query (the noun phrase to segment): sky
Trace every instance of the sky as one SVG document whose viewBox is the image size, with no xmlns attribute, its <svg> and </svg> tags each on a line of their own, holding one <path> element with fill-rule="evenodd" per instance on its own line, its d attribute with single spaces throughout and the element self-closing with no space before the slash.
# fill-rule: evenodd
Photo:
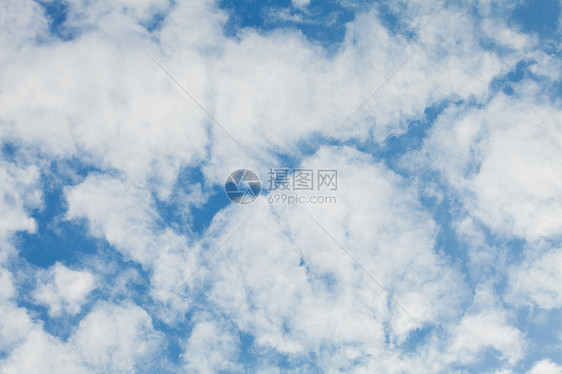
<svg viewBox="0 0 562 374">
<path fill-rule="evenodd" d="M 0 8 L 0 373 L 415 373 L 562 374 L 562 3 L 555 0 L 380 1 L 260 0 L 2 0 Z"/>
</svg>

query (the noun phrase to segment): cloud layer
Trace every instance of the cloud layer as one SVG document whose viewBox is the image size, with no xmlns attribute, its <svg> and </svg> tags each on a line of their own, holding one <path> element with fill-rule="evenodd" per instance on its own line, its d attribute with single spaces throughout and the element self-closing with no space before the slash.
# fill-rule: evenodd
<svg viewBox="0 0 562 374">
<path fill-rule="evenodd" d="M 230 33 L 227 25 L 241 15 L 215 1 L 57 1 L 41 3 L 23 0 L 0 3 L 0 141 L 2 148 L 0 168 L 0 366 L 5 373 L 66 372 L 213 372 L 561 373 L 561 332 L 557 322 L 561 316 L 562 146 L 560 87 L 560 26 L 554 25 L 554 37 L 534 32 L 514 17 L 522 3 L 475 1 L 460 5 L 422 1 L 364 4 L 344 1 L 338 5 L 355 14 L 329 48 L 310 35 L 314 19 L 337 19 L 337 10 L 325 10 L 312 1 L 293 1 L 287 9 L 262 8 L 262 17 L 281 11 L 295 16 L 283 28 L 243 24 Z M 250 167 L 264 178 L 272 166 L 338 169 L 337 204 L 292 206 L 268 204 L 266 192 L 250 205 L 224 203 L 222 185 L 232 170 Z"/>
</svg>

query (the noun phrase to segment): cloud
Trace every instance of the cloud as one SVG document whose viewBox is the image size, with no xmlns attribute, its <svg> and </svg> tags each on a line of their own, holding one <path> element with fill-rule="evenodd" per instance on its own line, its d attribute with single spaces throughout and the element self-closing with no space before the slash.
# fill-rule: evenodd
<svg viewBox="0 0 562 374">
<path fill-rule="evenodd" d="M 530 253 L 527 259 L 519 265 L 513 267 L 510 271 L 510 297 L 513 303 L 518 304 L 523 304 L 529 302 L 544 309 L 562 308 L 562 289 L 559 287 L 562 281 L 559 270 L 562 263 L 562 249 L 553 249 L 546 252 L 537 249 L 535 254 Z"/>
<path fill-rule="evenodd" d="M 451 343 L 448 350 L 454 355 L 456 361 L 463 364 L 476 362 L 486 347 L 491 347 L 500 352 L 502 359 L 513 365 L 523 357 L 525 345 L 523 334 L 509 322 L 509 315 L 503 308 L 496 306 L 494 301 L 495 295 L 488 289 L 481 287 L 476 292 L 473 303 L 459 325 L 453 328 Z"/>
<path fill-rule="evenodd" d="M 37 185 L 39 178 L 39 168 L 34 165 L 24 165 L 0 161 L 0 178 L 3 182 L 0 186 L 0 193 L 2 197 L 0 200 L 0 208 L 3 213 L 0 217 L 0 239 L 6 239 L 11 235 L 18 231 L 23 231 L 34 232 L 36 228 L 36 224 L 33 218 L 29 217 L 28 210 L 32 208 L 39 208 L 41 205 L 41 191 Z"/>
<path fill-rule="evenodd" d="M 162 353 L 163 348 L 162 333 L 155 331 L 150 318 L 146 312 L 138 306 L 127 303 L 116 305 L 101 303 L 96 306 L 91 313 L 81 321 L 71 340 L 80 353 L 82 359 L 87 367 L 91 367 L 97 372 L 107 371 L 118 372 L 128 372 L 140 370 L 148 370 L 161 360 L 159 357 Z"/>
<path fill-rule="evenodd" d="M 482 365 L 492 355 L 500 371 L 509 372 L 524 360 L 529 339 L 513 315 L 527 302 L 549 310 L 560 306 L 558 236 L 562 227 L 560 102 L 542 92 L 542 84 L 552 88 L 560 78 L 560 57 L 543 50 L 537 39 L 512 28 L 508 16 L 516 4 L 479 1 L 469 6 L 422 1 L 389 3 L 387 19 L 377 4 L 356 9 L 354 20 L 345 25 L 345 37 L 330 53 L 303 31 L 292 29 L 240 29 L 233 36 L 225 33 L 228 14 L 211 1 L 65 1 L 66 18 L 59 27 L 64 40 L 49 32 L 49 20 L 37 2 L 1 3 L 0 136 L 2 147 L 0 198 L 0 348 L 4 372 L 247 371 L 270 372 L 286 370 L 366 372 L 449 372 Z M 264 195 L 249 206 L 214 207 L 214 194 L 232 170 L 248 167 L 260 173 L 286 162 L 304 167 L 337 168 L 341 182 L 333 205 L 273 206 Z M 51 192 L 41 179 L 66 161 L 78 178 L 60 178 L 62 222 L 80 230 L 84 240 L 100 239 L 99 252 L 74 263 L 63 261 L 23 276 L 27 261 L 17 236 L 23 231 L 43 236 Z M 202 218 L 197 210 L 208 209 L 210 223 L 201 235 L 174 225 L 165 209 L 172 204 L 188 222 Z M 50 310 L 46 318 L 26 306 L 26 282 L 32 279 L 32 300 Z M 520 264 L 506 260 L 513 238 L 524 241 Z M 392 146 L 419 130 L 419 147 L 406 145 L 397 150 Z M 52 318 L 69 316 L 63 337 L 51 328 Z M 180 362 L 169 362 L 167 344 L 180 345 Z M 545 358 L 530 370 L 557 370 L 557 365 Z M 91 260 L 102 253 L 112 253 L 120 261 Z M 525 61 L 530 61 L 519 82 L 512 78 Z M 154 315 L 149 315 L 177 289 L 177 294 Z M 197 170 L 200 176 L 179 178 L 187 170 Z M 310 152 L 326 140 L 330 142 L 315 155 Z M 303 9 L 308 1 L 294 1 L 292 6 Z M 443 214 L 445 203 L 457 205 Z M 507 292 L 498 285 L 507 277 Z M 427 201 L 438 201 L 435 213 Z M 385 83 L 406 60 L 404 67 Z M 239 226 L 256 211 L 244 227 Z"/>
<path fill-rule="evenodd" d="M 214 248 L 257 208 L 257 213 L 225 247 L 201 276 L 210 286 L 209 301 L 226 312 L 242 332 L 254 334 L 256 346 L 297 357 L 305 357 L 320 349 L 326 353 L 317 358 L 317 365 L 325 370 L 336 367 L 345 368 L 359 360 L 359 367 L 371 367 L 388 354 L 402 356 L 402 352 L 389 350 L 385 343 L 388 339 L 397 345 L 402 345 L 415 330 L 450 321 L 461 301 L 467 297 L 463 281 L 452 265 L 433 250 L 434 227 L 431 218 L 421 212 L 413 190 L 405 187 L 401 178 L 380 165 L 373 165 L 370 157 L 350 149 L 325 149 L 317 158 L 309 160 L 303 165 L 322 165 L 328 162 L 337 169 L 343 185 L 337 192 L 338 203 L 334 206 L 278 207 L 268 206 L 262 198 L 255 208 L 230 210 L 218 213 L 209 234 L 220 233 L 215 242 Z M 403 306 L 414 317 L 414 321 L 332 240 L 307 216 L 306 211 L 313 215 Z M 222 230 L 222 219 L 228 219 L 227 230 Z M 400 227 L 400 235 L 395 235 L 390 227 Z"/>
<path fill-rule="evenodd" d="M 185 364 L 184 369 L 189 372 L 208 373 L 215 373 L 220 371 L 237 372 L 242 372 L 240 365 L 237 364 L 238 348 L 240 343 L 236 334 L 233 334 L 232 329 L 220 322 L 214 317 L 202 315 L 194 317 L 194 326 L 185 347 L 185 351 L 182 355 Z"/>
<path fill-rule="evenodd" d="M 11 355 L 3 362 L 2 367 L 3 372 L 8 373 L 28 373 L 49 372 L 72 373 L 87 373 L 88 371 L 81 363 L 73 350 L 57 339 L 39 330 L 34 330 L 29 333 L 25 342 L 11 353 Z"/>
<path fill-rule="evenodd" d="M 528 373 L 531 374 L 558 374 L 562 373 L 562 367 L 558 365 L 547 359 L 545 359 L 535 363 L 532 368 Z"/>
<path fill-rule="evenodd" d="M 153 279 L 155 288 L 154 292 L 157 299 L 163 301 L 174 291 L 181 279 L 185 278 L 189 268 L 185 264 L 194 264 L 196 251 L 186 252 L 187 248 L 197 248 L 184 237 L 177 234 L 169 227 L 161 227 L 158 221 L 158 215 L 151 195 L 146 189 L 139 186 L 125 184 L 119 179 L 99 175 L 89 177 L 82 183 L 66 192 L 69 208 L 66 214 L 67 220 L 78 220 L 87 218 L 90 234 L 96 237 L 105 239 L 126 257 L 154 270 Z"/>
<path fill-rule="evenodd" d="M 78 314 L 88 295 L 95 287 L 95 277 L 89 272 L 72 270 L 57 262 L 43 277 L 39 276 L 37 288 L 33 291 L 33 297 L 36 302 L 49 307 L 49 316 L 59 316 L 65 312 L 72 314 Z"/>
<path fill-rule="evenodd" d="M 302 8 L 306 7 L 310 4 L 310 0 L 292 0 L 292 5 L 297 8 Z"/>
<path fill-rule="evenodd" d="M 25 0 L 17 2 L 4 2 L 0 5 L 1 9 L 0 22 L 2 26 L 2 39 L 0 42 L 0 47 L 4 50 L 16 50 L 25 46 L 32 45 L 48 33 L 48 24 L 47 20 L 44 16 L 42 7 L 37 2 L 30 0 Z M 8 54 L 4 55 L 0 58 L 0 62 L 5 62 L 8 58 Z"/>
<path fill-rule="evenodd" d="M 102 372 L 130 372 L 136 370 L 150 370 L 157 362 L 160 369 L 167 364 L 161 364 L 162 334 L 154 331 L 149 317 L 141 308 L 127 303 L 119 305 L 104 303 L 99 303 L 80 323 L 69 339 L 65 342 L 43 331 L 40 325 L 29 322 L 29 317 L 19 311 L 17 314 L 6 315 L 13 324 L 9 330 L 0 329 L 0 333 L 7 333 L 8 342 L 13 344 L 9 347 L 1 347 L 11 354 L 1 362 L 2 371 L 8 373 L 27 373 L 50 372 L 73 373 Z M 14 333 L 24 337 L 17 340 L 13 339 Z"/>
<path fill-rule="evenodd" d="M 460 192 L 463 204 L 469 212 L 494 230 L 504 235 L 511 235 L 535 241 L 543 237 L 555 237 L 562 227 L 561 202 L 562 171 L 557 160 L 562 156 L 561 133 L 555 119 L 560 115 L 558 107 L 549 105 L 540 96 L 536 101 L 531 99 L 537 95 L 533 84 L 514 98 L 500 94 L 481 109 L 452 108 L 445 111 L 437 121 L 421 151 L 431 168 L 439 170 L 449 183 Z"/>
<path fill-rule="evenodd" d="M 19 308 L 12 302 L 16 293 L 12 277 L 3 267 L 0 271 L 0 283 L 2 291 L 0 298 L 1 305 L 0 310 L 0 335 L 3 339 L 0 339 L 0 351 L 4 354 L 8 354 L 17 346 L 23 342 L 32 330 L 33 325 L 27 310 L 23 308 Z"/>
</svg>

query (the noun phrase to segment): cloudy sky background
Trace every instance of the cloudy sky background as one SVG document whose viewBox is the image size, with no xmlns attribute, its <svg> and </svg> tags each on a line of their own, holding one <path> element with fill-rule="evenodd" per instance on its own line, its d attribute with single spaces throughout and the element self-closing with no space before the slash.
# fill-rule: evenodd
<svg viewBox="0 0 562 374">
<path fill-rule="evenodd" d="M 0 369 L 7 373 L 198 372 L 515 373 L 562 374 L 562 40 L 561 3 L 553 0 L 440 2 L 287 1 L 55 0 L 51 1 L 2 0 L 0 6 Z M 264 177 L 270 167 L 308 167 L 338 169 L 337 205 L 268 205 L 266 194 L 247 206 L 230 203 L 222 187 L 231 171 L 248 167 Z M 335 131 L 364 103 L 344 127 Z M 211 260 L 191 276 L 219 248 Z"/>
</svg>

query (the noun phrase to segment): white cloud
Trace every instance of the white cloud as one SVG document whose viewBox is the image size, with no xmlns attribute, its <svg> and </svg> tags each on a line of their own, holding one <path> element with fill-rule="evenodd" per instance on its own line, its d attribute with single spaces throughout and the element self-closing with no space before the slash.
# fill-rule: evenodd
<svg viewBox="0 0 562 374">
<path fill-rule="evenodd" d="M 157 245 L 153 242 L 152 233 L 156 216 L 152 204 L 152 199 L 148 192 L 133 185 L 128 185 L 117 179 L 101 175 L 89 177 L 81 184 L 66 191 L 69 208 L 65 217 L 70 220 L 77 220 L 83 218 L 88 218 L 88 225 L 92 236 L 105 238 L 110 243 L 123 252 L 126 256 L 142 264 L 148 263 L 158 256 Z"/>
<path fill-rule="evenodd" d="M 504 264 L 507 256 L 505 248 L 499 248 L 488 244 L 486 236 L 482 228 L 473 217 L 459 217 L 458 221 L 454 223 L 455 232 L 458 237 L 468 248 L 467 253 L 468 260 L 466 264 L 470 270 L 470 276 L 477 282 L 482 281 L 501 273 L 505 268 Z"/>
<path fill-rule="evenodd" d="M 209 373 L 214 373 L 222 371 L 235 372 L 242 372 L 241 367 L 237 363 L 237 356 L 240 343 L 238 337 L 232 333 L 231 329 L 223 323 L 219 323 L 215 318 L 203 315 L 203 316 L 194 317 L 195 324 L 185 347 L 185 351 L 182 355 L 186 372 Z"/>
<path fill-rule="evenodd" d="M 31 45 L 48 32 L 48 25 L 47 21 L 43 15 L 43 9 L 37 2 L 30 0 L 23 0 L 21 1 L 3 1 L 0 5 L 0 21 L 2 36 L 0 43 L 0 49 L 7 50 L 14 50 Z M 0 64 L 10 59 L 10 54 L 0 54 Z"/>
<path fill-rule="evenodd" d="M 95 288 L 95 277 L 89 272 L 72 270 L 59 263 L 55 263 L 44 275 L 39 277 L 37 286 L 32 295 L 35 301 L 40 304 L 46 305 L 49 309 L 49 315 L 54 316 L 59 316 L 65 312 L 72 315 L 80 312 L 81 308 L 90 292 Z"/>
<path fill-rule="evenodd" d="M 562 249 L 556 249 L 545 252 L 537 248 L 533 251 L 529 251 L 529 256 L 519 265 L 513 267 L 510 271 L 510 299 L 514 304 L 519 305 L 530 302 L 544 309 L 562 308 L 562 275 L 559 273 L 562 266 Z"/>
<path fill-rule="evenodd" d="M 510 323 L 510 316 L 503 308 L 499 307 L 494 299 L 498 297 L 486 286 L 482 286 L 477 289 L 472 306 L 468 309 L 467 313 L 458 325 L 452 329 L 451 343 L 448 349 L 449 354 L 453 356 L 455 361 L 464 364 L 476 362 L 485 348 L 490 347 L 498 351 L 501 355 L 501 359 L 507 361 L 511 366 L 524 356 L 525 343 L 523 333 Z"/>
<path fill-rule="evenodd" d="M 33 325 L 30 317 L 26 309 L 17 307 L 14 303 L 13 300 L 16 295 L 16 290 L 10 273 L 5 268 L 0 268 L 0 284 L 1 288 L 0 299 L 0 352 L 4 353 L 8 353 L 24 341 L 32 329 Z"/>
<path fill-rule="evenodd" d="M 303 8 L 307 7 L 310 3 L 310 0 L 292 0 L 292 5 L 297 8 Z"/>
<path fill-rule="evenodd" d="M 505 235 L 513 235 L 536 241 L 542 237 L 556 236 L 562 228 L 562 168 L 558 161 L 562 156 L 562 134 L 556 120 L 560 115 L 560 109 L 549 105 L 539 98 L 539 102 L 532 99 L 537 93 L 531 88 L 512 99 L 501 94 L 480 110 L 472 110 L 467 113 L 460 109 L 452 108 L 441 115 L 424 144 L 422 153 L 431 167 L 441 171 L 446 180 L 460 192 L 463 204 L 469 212 L 495 231 Z"/>
<path fill-rule="evenodd" d="M 42 195 L 40 190 L 37 185 L 39 180 L 39 168 L 33 165 L 22 165 L 0 161 L 0 179 L 2 182 L 0 185 L 0 209 L 2 213 L 0 216 L 0 239 L 5 239 L 17 231 L 23 231 L 34 232 L 36 228 L 36 224 L 33 218 L 29 217 L 29 210 L 32 208 L 39 208 L 42 202 L 41 199 Z"/>
<path fill-rule="evenodd" d="M 150 317 L 143 309 L 135 305 L 128 303 L 120 305 L 101 303 L 87 316 L 81 321 L 71 340 L 87 367 L 91 367 L 97 372 L 114 372 L 149 371 L 164 360 L 161 356 L 163 352 L 163 334 L 154 330 Z"/>
<path fill-rule="evenodd" d="M 0 361 L 0 367 L 4 373 L 35 373 L 54 372 L 59 373 L 116 372 L 147 371 L 166 367 L 165 360 L 162 356 L 163 347 L 162 334 L 154 331 L 151 321 L 146 312 L 139 307 L 127 303 L 119 305 L 102 303 L 96 306 L 92 312 L 83 319 L 68 340 L 64 342 L 42 330 L 40 325 L 31 322 L 29 316 L 13 307 L 13 313 L 5 313 L 12 307 L 1 307 L 0 312 L 7 326 L 0 325 L 1 342 L 0 349 L 11 354 Z"/>
<path fill-rule="evenodd" d="M 9 357 L 0 364 L 3 372 L 9 374 L 14 374 L 55 373 L 53 372 L 66 374 L 77 373 L 85 373 L 89 372 L 80 362 L 74 350 L 50 335 L 46 334 L 39 330 L 33 330 L 29 334 L 23 344 L 13 351 Z"/>
<path fill-rule="evenodd" d="M 137 36 L 131 41 L 116 41 L 94 31 L 71 43 L 58 43 L 20 51 L 13 56 L 14 62 L 2 69 L 3 90 L 1 96 L 5 104 L 0 111 L 3 124 L 1 134 L 3 139 L 16 142 L 23 140 L 26 145 L 36 147 L 47 157 L 68 158 L 79 154 L 84 163 L 92 163 L 101 168 L 122 172 L 131 178 L 143 180 L 149 177 L 162 197 L 166 197 L 180 167 L 202 156 L 206 142 L 204 113 L 178 90 L 174 84 L 154 63 L 147 54 L 151 49 L 143 34 Z M 191 65 L 193 75 L 200 73 L 202 66 Z M 124 43 L 128 45 L 127 49 L 122 48 Z M 95 59 L 90 57 L 95 50 Z"/>
<path fill-rule="evenodd" d="M 538 362 L 536 362 L 528 373 L 531 374 L 561 374 L 562 372 L 562 366 L 558 365 L 547 359 L 545 359 Z"/>
<path fill-rule="evenodd" d="M 3 266 L 14 260 L 11 238 L 17 231 L 36 229 L 28 210 L 41 207 L 40 172 L 52 161 L 76 159 L 99 170 L 64 190 L 68 208 L 66 218 L 73 223 L 87 222 L 90 235 L 104 239 L 128 261 L 139 263 L 150 278 L 149 295 L 155 303 L 165 300 L 256 207 L 261 210 L 155 318 L 167 323 L 186 322 L 200 293 L 222 319 L 212 314 L 197 314 L 191 334 L 184 336 L 183 368 L 196 371 L 237 370 L 238 332 L 254 335 L 256 352 L 283 354 L 291 361 L 312 356 L 322 371 L 449 373 L 451 366 L 476 363 L 484 351 L 495 350 L 508 371 L 524 356 L 525 338 L 489 288 L 479 287 L 470 308 L 470 288 L 457 266 L 435 247 L 439 229 L 419 201 L 418 184 L 389 170 L 382 162 L 349 147 L 329 147 L 301 164 L 337 168 L 342 182 L 335 206 L 271 207 L 262 198 L 247 209 L 231 206 L 216 214 L 205 238 L 177 233 L 159 215 L 155 200 L 169 201 L 180 169 L 200 166 L 207 184 L 222 183 L 230 171 L 244 166 L 261 171 L 277 164 L 275 151 L 300 159 L 303 144 L 331 134 L 408 56 L 415 55 L 399 74 L 341 130 L 335 138 L 382 145 L 390 136 L 404 133 L 410 121 L 424 118 L 425 108 L 448 101 L 476 103 L 481 109 L 448 109 L 441 114 L 412 167 L 439 171 L 464 208 L 453 224 L 461 240 L 471 243 L 468 255 L 473 272 L 497 259 L 499 264 L 477 274 L 480 281 L 503 269 L 502 252 L 487 243 L 481 224 L 496 234 L 534 240 L 556 236 L 562 228 L 561 132 L 556 120 L 560 115 L 559 103 L 549 101 L 530 83 L 519 84 L 515 97 L 492 96 L 491 81 L 511 70 L 524 57 L 534 57 L 534 73 L 554 77 L 560 60 L 536 51 L 537 41 L 496 20 L 490 4 L 481 3 L 480 19 L 458 6 L 422 1 L 390 4 L 401 20 L 400 33 L 390 33 L 373 8 L 357 14 L 333 56 L 298 32 L 289 30 L 262 32 L 244 29 L 233 39 L 223 34 L 227 14 L 210 1 L 92 1 L 70 0 L 65 28 L 75 38 L 65 42 L 48 35 L 48 24 L 36 2 L 1 3 L 0 139 L 26 149 L 28 158 L 42 161 L 0 164 L 0 235 Z M 130 301 L 115 305 L 101 300 L 64 341 L 49 334 L 26 309 L 14 306 L 19 293 L 10 273 L 1 270 L 0 347 L 7 355 L 1 366 L 8 372 L 36 372 L 40 369 L 61 372 L 126 372 L 168 368 L 162 352 L 165 337 L 154 329 L 148 313 Z M 93 269 L 71 270 L 59 264 L 44 273 L 47 283 L 39 283 L 33 294 L 34 300 L 49 307 L 50 315 L 78 314 L 94 286 Z M 555 270 L 559 252 L 552 251 L 512 269 L 511 291 L 547 309 L 560 305 Z M 250 159 L 145 53 L 150 52 L 257 160 Z M 308 210 L 415 318 L 411 318 L 305 214 Z M 194 187 L 188 195 L 184 214 L 210 196 Z M 121 273 L 114 285 L 100 285 L 100 289 L 120 289 L 141 272 Z M 145 27 L 158 14 L 166 15 L 159 29 L 150 34 Z M 407 347 L 423 327 L 430 332 L 412 350 Z M 276 371 L 267 358 L 260 358 L 255 370 Z M 506 49 L 500 51 L 483 48 L 481 40 L 491 40 Z M 293 1 L 296 7 L 305 7 L 308 1 Z M 539 280 L 531 285 L 529 274 Z"/>
<path fill-rule="evenodd" d="M 154 295 L 157 299 L 163 301 L 175 290 L 179 282 L 187 276 L 187 272 L 194 267 L 198 245 L 190 243 L 186 238 L 177 234 L 170 228 L 160 227 L 153 199 L 148 190 L 134 184 L 105 176 L 90 176 L 81 184 L 66 191 L 69 208 L 65 217 L 70 220 L 88 219 L 89 231 L 95 237 L 104 238 L 127 258 L 153 269 Z"/>
<path fill-rule="evenodd" d="M 77 1 L 71 3 L 67 23 L 85 32 L 71 43 L 57 43 L 16 54 L 17 69 L 13 63 L 4 70 L 6 90 L 3 99 L 7 104 L 1 118 L 18 125 L 8 127 L 7 136 L 38 145 L 45 152 L 67 158 L 80 150 L 81 157 L 106 167 L 126 171 L 127 175 L 159 181 L 161 196 L 165 196 L 180 166 L 201 158 L 209 141 L 204 129 L 210 125 L 211 144 L 210 181 L 217 181 L 238 163 L 248 163 L 247 157 L 237 147 L 144 53 L 150 51 L 247 149 L 271 162 L 270 150 L 285 149 L 287 153 L 300 152 L 294 144 L 316 131 L 328 135 L 410 55 L 417 54 L 405 68 L 338 136 L 344 139 L 371 137 L 382 142 L 388 135 L 404 132 L 406 119 L 420 118 L 426 106 L 448 97 L 465 98 L 486 96 L 490 79 L 515 61 L 483 50 L 478 46 L 472 18 L 463 11 L 452 7 L 441 9 L 437 16 L 432 9 L 424 9 L 418 18 L 405 18 L 422 37 L 417 44 L 385 29 L 374 10 L 358 14 L 356 20 L 348 25 L 346 37 L 338 54 L 331 59 L 317 46 L 310 43 L 297 33 L 283 30 L 262 35 L 246 30 L 238 41 L 224 38 L 221 27 L 227 18 L 206 2 L 180 3 L 170 9 L 165 1 L 144 2 L 133 7 L 129 2 L 88 4 Z M 152 38 L 137 23 L 164 10 L 168 12 L 161 29 Z M 436 27 L 436 21 L 445 22 L 447 27 Z M 122 30 L 124 24 L 138 25 Z M 95 51 L 95 59 L 90 58 L 90 51 Z M 437 68 L 441 74 L 432 74 Z"/>
<path fill-rule="evenodd" d="M 215 247 L 261 204 L 256 216 L 225 246 L 201 276 L 211 284 L 210 299 L 221 310 L 225 310 L 242 331 L 254 334 L 256 346 L 296 356 L 305 356 L 319 347 L 330 353 L 319 357 L 317 362 L 328 371 L 336 367 L 346 368 L 358 359 L 368 368 L 389 353 L 385 343 L 387 339 L 397 345 L 402 344 L 414 329 L 439 323 L 449 323 L 458 309 L 460 300 L 466 298 L 466 289 L 459 275 L 433 248 L 434 227 L 432 221 L 419 210 L 415 192 L 404 186 L 400 178 L 366 156 L 350 149 L 323 150 L 319 157 L 302 165 L 329 165 L 338 169 L 341 186 L 337 192 L 338 205 L 306 207 L 319 221 L 415 317 L 415 322 L 389 298 L 306 214 L 301 207 L 269 207 L 264 198 L 249 209 L 230 208 L 218 214 L 210 231 L 210 236 L 217 235 Z M 394 227 L 400 227 L 400 235 L 395 234 Z M 224 219 L 228 220 L 225 231 Z"/>
</svg>

